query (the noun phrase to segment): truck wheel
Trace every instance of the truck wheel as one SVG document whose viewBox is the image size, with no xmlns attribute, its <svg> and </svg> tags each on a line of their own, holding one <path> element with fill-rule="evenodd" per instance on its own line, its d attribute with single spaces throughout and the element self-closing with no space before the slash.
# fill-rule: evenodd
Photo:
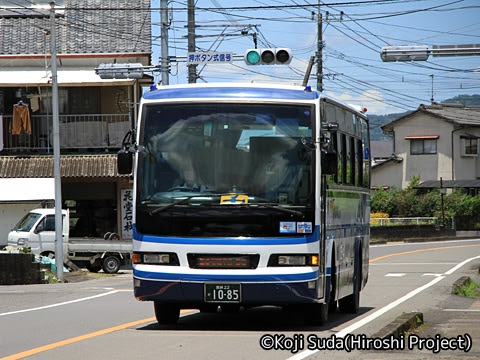
<svg viewBox="0 0 480 360">
<path fill-rule="evenodd" d="M 87 264 L 86 266 L 87 270 L 91 271 L 89 272 L 97 273 L 101 270 L 102 266 L 101 265 Z"/>
<path fill-rule="evenodd" d="M 116 256 L 108 256 L 103 259 L 102 267 L 104 271 L 105 272 L 111 274 L 117 273 L 119 271 L 121 264 L 120 259 Z"/>
<path fill-rule="evenodd" d="M 177 322 L 179 318 L 180 312 L 180 308 L 177 304 L 171 303 L 163 303 L 158 301 L 154 301 L 154 310 L 157 321 L 160 324 L 173 324 Z"/>
</svg>

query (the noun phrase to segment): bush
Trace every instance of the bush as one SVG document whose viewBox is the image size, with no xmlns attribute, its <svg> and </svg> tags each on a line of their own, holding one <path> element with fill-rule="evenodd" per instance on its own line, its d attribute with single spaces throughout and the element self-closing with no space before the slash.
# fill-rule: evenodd
<svg viewBox="0 0 480 360">
<path fill-rule="evenodd" d="M 446 219 L 455 218 L 456 227 L 460 230 L 465 230 L 478 229 L 480 222 L 480 195 L 472 196 L 467 194 L 463 194 L 457 189 L 443 197 L 444 206 L 442 215 L 442 195 L 438 188 L 429 190 L 414 188 L 419 182 L 419 177 L 414 177 L 408 187 L 404 189 L 397 189 L 395 188 L 388 190 L 378 187 L 371 197 L 371 218 L 390 217 L 433 217 L 442 218 L 443 213 Z M 383 214 L 377 217 L 373 214 Z"/>
</svg>

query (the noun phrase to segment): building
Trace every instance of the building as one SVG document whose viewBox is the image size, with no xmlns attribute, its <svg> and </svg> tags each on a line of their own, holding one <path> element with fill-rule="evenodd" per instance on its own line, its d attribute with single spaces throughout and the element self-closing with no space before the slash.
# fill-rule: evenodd
<svg viewBox="0 0 480 360">
<path fill-rule="evenodd" d="M 407 187 L 414 176 L 420 176 L 420 187 L 430 188 L 439 187 L 442 179 L 442 186 L 452 188 L 457 187 L 471 193 L 476 193 L 480 186 L 480 163 L 479 150 L 480 128 L 480 106 L 467 106 L 460 104 L 435 104 L 431 105 L 420 105 L 418 109 L 383 126 L 382 130 L 393 137 L 393 154 L 391 159 L 385 161 L 374 168 L 375 185 L 386 185 L 401 188 Z"/>
<path fill-rule="evenodd" d="M 102 236 L 107 232 L 116 232 L 129 237 L 128 210 L 128 197 L 132 184 L 129 176 L 120 176 L 116 169 L 116 155 L 128 130 L 134 127 L 137 113 L 137 104 L 144 87 L 152 84 L 152 77 L 144 75 L 141 79 L 101 79 L 94 71 L 102 63 L 132 63 L 151 66 L 151 21 L 149 0 L 140 0 L 133 3 L 122 0 L 99 1 L 85 0 L 56 1 L 55 21 L 57 61 L 62 193 L 63 206 L 70 209 L 72 224 L 77 236 Z M 29 1 L 13 1 L 11 7 L 0 8 L 0 187 L 3 180 L 18 179 L 24 188 L 37 186 L 38 178 L 53 178 L 52 99 L 50 48 L 51 44 L 50 31 L 52 24 L 49 10 L 27 9 Z M 0 210 L 10 200 L 0 199 Z M 1 246 L 7 239 L 0 239 Z"/>
</svg>

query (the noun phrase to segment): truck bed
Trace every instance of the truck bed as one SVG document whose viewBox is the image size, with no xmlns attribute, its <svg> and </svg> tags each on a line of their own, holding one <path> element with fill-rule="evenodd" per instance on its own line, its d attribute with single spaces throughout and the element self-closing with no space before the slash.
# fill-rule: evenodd
<svg viewBox="0 0 480 360">
<path fill-rule="evenodd" d="M 67 243 L 68 251 L 69 252 L 113 252 L 128 253 L 132 252 L 132 240 L 106 240 L 99 238 L 69 238 Z"/>
</svg>

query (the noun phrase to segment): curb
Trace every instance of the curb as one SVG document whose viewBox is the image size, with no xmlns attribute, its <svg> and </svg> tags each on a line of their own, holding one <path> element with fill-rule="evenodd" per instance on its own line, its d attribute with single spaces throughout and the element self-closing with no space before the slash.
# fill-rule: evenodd
<svg viewBox="0 0 480 360">
<path fill-rule="evenodd" d="M 461 288 L 466 285 L 469 285 L 472 280 L 469 276 L 463 276 L 461 277 L 453 283 L 451 293 L 457 295 L 460 291 Z"/>
<path fill-rule="evenodd" d="M 406 332 L 416 328 L 423 324 L 423 313 L 419 312 L 413 312 L 402 315 L 380 330 L 371 337 L 376 338 L 387 338 L 391 337 L 398 338 Z"/>
</svg>

